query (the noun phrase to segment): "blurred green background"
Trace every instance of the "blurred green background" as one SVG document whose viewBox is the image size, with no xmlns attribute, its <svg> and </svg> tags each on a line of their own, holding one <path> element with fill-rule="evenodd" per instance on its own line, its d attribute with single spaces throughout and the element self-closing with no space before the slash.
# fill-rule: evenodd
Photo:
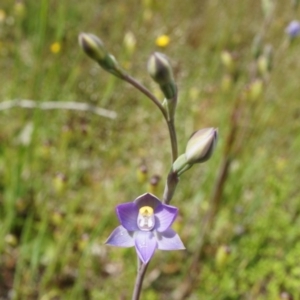
<svg viewBox="0 0 300 300">
<path fill-rule="evenodd" d="M 183 1 L 135 0 L 94 1 L 58 0 L 22 1 L 2 0 L 0 6 L 0 102 L 27 99 L 36 101 L 83 102 L 117 112 L 117 117 L 113 119 L 83 111 L 30 109 L 18 107 L 7 109 L 0 107 L 0 299 L 130 299 L 136 272 L 135 249 L 112 248 L 102 244 L 118 224 L 114 209 L 117 204 L 130 201 L 146 191 L 162 196 L 165 178 L 170 168 L 170 148 L 167 128 L 160 113 L 150 101 L 132 87 L 102 70 L 82 52 L 78 45 L 78 33 L 90 32 L 99 36 L 125 69 L 162 99 L 161 93 L 146 73 L 146 61 L 153 51 L 161 51 L 170 57 L 179 90 L 179 100 L 176 121 L 180 154 L 183 150 L 192 131 L 206 127 L 219 127 L 220 140 L 212 159 L 205 164 L 195 166 L 182 176 L 171 204 L 179 207 L 180 215 L 175 226 L 188 250 L 169 252 L 157 251 L 146 274 L 142 300 L 177 299 L 175 295 L 190 274 L 190 266 L 198 250 L 203 221 L 209 209 L 211 195 L 224 157 L 230 157 L 230 167 L 216 216 L 206 237 L 201 256 L 196 263 L 199 267 L 194 275 L 194 284 L 182 299 L 300 299 L 300 193 L 299 180 L 300 162 L 299 53 L 300 41 L 296 38 L 291 42 L 284 31 L 288 23 L 300 16 L 296 1 L 222 0 Z M 141 165 L 148 166 L 148 180 L 142 183 L 136 175 Z M 227 156 L 228 136 L 235 127 L 235 140 Z M 162 178 L 157 185 L 148 183 L 154 175 Z M 269 52 L 272 47 L 273 58 L 270 66 Z M 254 56 L 253 47 L 263 51 Z"/>
</svg>

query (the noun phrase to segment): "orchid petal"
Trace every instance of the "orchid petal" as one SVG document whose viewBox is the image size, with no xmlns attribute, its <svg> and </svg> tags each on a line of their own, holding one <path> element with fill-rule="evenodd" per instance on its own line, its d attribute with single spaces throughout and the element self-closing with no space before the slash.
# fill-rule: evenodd
<svg viewBox="0 0 300 300">
<path fill-rule="evenodd" d="M 120 221 L 121 225 L 129 231 L 134 231 L 139 230 L 138 226 L 137 225 L 138 211 L 138 207 L 132 202 L 127 203 L 121 204 L 116 207 L 116 212 Z"/>
<path fill-rule="evenodd" d="M 168 205 L 161 205 L 155 210 L 154 215 L 155 213 L 155 229 L 159 232 L 163 232 L 169 228 L 172 224 L 177 216 L 178 212 L 178 209 L 175 207 Z"/>
<path fill-rule="evenodd" d="M 145 264 L 149 262 L 154 253 L 156 248 L 157 248 L 157 242 L 153 232 L 149 232 L 137 231 L 135 235 L 135 245 L 137 253 L 139 257 L 142 261 Z"/>
<path fill-rule="evenodd" d="M 149 206 L 153 208 L 155 211 L 155 208 L 159 205 L 161 205 L 161 201 L 156 197 L 153 195 L 149 193 L 146 193 L 142 195 L 135 199 L 134 203 L 140 208 L 145 206 Z"/>
<path fill-rule="evenodd" d="M 161 250 L 181 250 L 185 249 L 185 247 L 181 240 L 179 236 L 173 229 L 170 228 L 168 229 L 162 233 L 157 233 L 157 242 L 158 246 L 157 248 Z"/>
<path fill-rule="evenodd" d="M 134 246 L 134 241 L 133 234 L 127 231 L 124 227 L 120 225 L 113 231 L 105 243 L 109 245 L 121 247 L 130 247 Z"/>
</svg>

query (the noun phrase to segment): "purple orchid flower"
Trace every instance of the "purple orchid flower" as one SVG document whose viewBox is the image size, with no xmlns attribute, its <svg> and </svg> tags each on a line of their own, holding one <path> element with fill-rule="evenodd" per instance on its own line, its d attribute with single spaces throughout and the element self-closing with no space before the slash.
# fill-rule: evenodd
<svg viewBox="0 0 300 300">
<path fill-rule="evenodd" d="M 296 20 L 293 20 L 293 21 L 289 23 L 289 24 L 286 28 L 286 33 L 291 37 L 289 38 L 294 38 L 300 35 L 300 22 Z"/>
<path fill-rule="evenodd" d="M 163 204 L 160 200 L 151 194 L 147 193 L 138 197 L 132 202 L 121 204 L 116 207 L 116 212 L 121 225 L 116 228 L 107 239 L 106 244 L 121 247 L 131 247 L 135 246 L 137 254 L 143 263 L 148 263 L 157 248 L 161 250 L 180 250 L 185 248 L 178 234 L 172 229 L 170 227 L 174 221 L 178 213 L 178 209 L 172 206 Z"/>
</svg>

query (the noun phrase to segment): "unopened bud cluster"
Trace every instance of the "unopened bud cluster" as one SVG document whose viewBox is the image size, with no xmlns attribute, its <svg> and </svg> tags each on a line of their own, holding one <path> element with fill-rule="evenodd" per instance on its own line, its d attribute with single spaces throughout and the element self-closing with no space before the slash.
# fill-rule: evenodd
<svg viewBox="0 0 300 300">
<path fill-rule="evenodd" d="M 173 124 L 177 102 L 177 87 L 174 78 L 172 68 L 166 55 L 159 52 L 155 52 L 150 57 L 148 61 L 147 68 L 149 74 L 152 78 L 159 86 L 165 97 L 161 107 L 166 118 L 169 124 Z M 218 131 L 213 128 L 205 128 L 194 133 L 189 140 L 186 147 L 185 153 L 178 157 L 173 164 L 173 172 L 179 176 L 193 165 L 197 163 L 202 163 L 208 160 L 211 156 L 214 150 L 217 140 Z M 102 68 L 120 78 L 125 80 L 129 78 L 120 67 L 116 60 L 106 49 L 102 41 L 95 35 L 88 33 L 81 33 L 79 36 L 79 43 L 84 52 L 91 58 L 99 63 Z M 221 56 L 222 62 L 231 75 L 235 70 L 235 64 L 231 53 L 224 51 Z M 145 180 L 146 174 L 139 170 L 138 175 L 139 181 L 141 182 Z M 126 38 L 132 41 L 132 34 Z M 156 186 L 156 184 L 151 185 Z"/>
</svg>

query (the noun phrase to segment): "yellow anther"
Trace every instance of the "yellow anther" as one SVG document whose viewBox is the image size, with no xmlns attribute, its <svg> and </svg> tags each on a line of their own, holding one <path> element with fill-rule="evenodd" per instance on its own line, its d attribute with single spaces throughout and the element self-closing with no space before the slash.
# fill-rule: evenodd
<svg viewBox="0 0 300 300">
<path fill-rule="evenodd" d="M 149 206 L 144 206 L 139 209 L 139 212 L 137 220 L 137 224 L 140 230 L 143 231 L 149 231 L 153 229 L 155 225 L 155 217 L 153 213 L 153 208 Z"/>
<path fill-rule="evenodd" d="M 145 217 L 149 217 L 153 215 L 153 208 L 149 206 L 144 206 L 140 208 L 139 211 L 140 214 Z"/>
</svg>

